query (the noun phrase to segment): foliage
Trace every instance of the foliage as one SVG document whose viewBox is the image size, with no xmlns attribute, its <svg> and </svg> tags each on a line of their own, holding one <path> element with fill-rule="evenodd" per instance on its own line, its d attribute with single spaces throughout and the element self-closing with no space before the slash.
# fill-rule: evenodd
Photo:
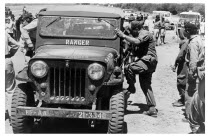
<svg viewBox="0 0 210 137">
<path fill-rule="evenodd" d="M 116 7 L 119 7 L 123 9 L 131 9 L 129 8 L 136 10 L 136 11 L 140 11 L 152 13 L 152 11 L 156 10 L 169 11 L 174 15 L 179 14 L 181 12 L 187 11 L 191 10 L 195 12 L 199 12 L 201 14 L 205 16 L 205 3 L 160 3 L 162 4 L 158 3 L 118 3 L 113 5 Z"/>
</svg>

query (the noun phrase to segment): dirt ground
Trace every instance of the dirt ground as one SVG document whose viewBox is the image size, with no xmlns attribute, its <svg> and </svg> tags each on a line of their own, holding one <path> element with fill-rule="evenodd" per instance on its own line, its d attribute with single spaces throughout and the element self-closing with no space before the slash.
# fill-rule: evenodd
<svg viewBox="0 0 210 137">
<path fill-rule="evenodd" d="M 176 36 L 174 31 L 166 31 L 166 40 L 167 44 L 156 47 L 159 61 L 157 68 L 155 73 L 153 73 L 152 84 L 153 89 L 158 111 L 158 117 L 156 118 L 150 117 L 142 114 L 146 107 L 146 102 L 145 97 L 139 86 L 138 79 L 136 84 L 137 90 L 136 94 L 132 94 L 128 100 L 130 103 L 127 108 L 125 115 L 125 126 L 126 128 L 125 133 L 132 134 L 188 134 L 190 131 L 189 124 L 182 122 L 183 114 L 183 107 L 173 107 L 171 103 L 179 98 L 178 92 L 176 86 L 176 73 L 172 72 L 170 65 L 173 64 L 179 50 Z M 70 120 L 66 126 L 63 120 L 58 120 L 56 121 L 50 121 L 44 126 L 38 127 L 32 132 L 37 133 L 104 133 L 107 131 L 101 130 L 95 130 L 86 128 L 87 121 L 80 121 Z M 15 69 L 16 73 L 22 69 L 24 65 L 24 57 L 20 51 L 18 51 L 13 59 Z M 9 119 L 5 119 L 5 133 L 9 134 L 13 134 L 12 128 L 9 123 Z M 124 89 L 128 86 L 125 80 L 124 85 Z M 12 9 L 18 9 L 17 7 Z M 38 9 L 37 7 L 33 9 Z"/>
</svg>

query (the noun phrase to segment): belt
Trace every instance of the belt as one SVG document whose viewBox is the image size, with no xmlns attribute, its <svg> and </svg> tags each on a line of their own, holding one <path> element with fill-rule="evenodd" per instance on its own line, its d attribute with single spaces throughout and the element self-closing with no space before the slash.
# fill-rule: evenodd
<svg viewBox="0 0 210 137">
<path fill-rule="evenodd" d="M 11 58 L 11 56 L 12 55 L 9 54 L 5 55 L 5 58 Z"/>
</svg>

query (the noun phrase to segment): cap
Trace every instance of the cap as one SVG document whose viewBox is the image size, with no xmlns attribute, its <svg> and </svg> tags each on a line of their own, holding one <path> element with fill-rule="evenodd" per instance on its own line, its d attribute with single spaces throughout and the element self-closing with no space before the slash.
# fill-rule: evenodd
<svg viewBox="0 0 210 137">
<path fill-rule="evenodd" d="M 133 16 L 129 16 L 128 19 L 130 21 L 134 21 L 135 19 L 135 17 Z"/>
<path fill-rule="evenodd" d="M 136 28 L 141 29 L 144 23 L 144 21 L 132 21 L 131 24 L 131 28 L 134 29 Z"/>
<path fill-rule="evenodd" d="M 160 18 L 160 16 L 158 15 L 156 15 L 156 18 Z"/>
<path fill-rule="evenodd" d="M 189 22 L 185 22 L 184 27 L 186 29 L 194 29 L 192 30 L 198 29 L 198 26 L 196 24 Z"/>
<path fill-rule="evenodd" d="M 138 21 L 144 20 L 143 19 L 143 15 L 138 15 L 136 19 Z"/>
</svg>

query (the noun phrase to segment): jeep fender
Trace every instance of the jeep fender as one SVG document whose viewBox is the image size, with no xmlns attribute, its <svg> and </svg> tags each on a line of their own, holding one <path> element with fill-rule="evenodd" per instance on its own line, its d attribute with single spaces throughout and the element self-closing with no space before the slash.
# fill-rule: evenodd
<svg viewBox="0 0 210 137">
<path fill-rule="evenodd" d="M 27 82 L 32 82 L 30 78 L 29 78 L 27 73 L 28 69 L 28 67 L 27 65 L 24 69 L 23 67 L 23 70 L 19 71 L 16 77 L 17 80 Z"/>
</svg>

